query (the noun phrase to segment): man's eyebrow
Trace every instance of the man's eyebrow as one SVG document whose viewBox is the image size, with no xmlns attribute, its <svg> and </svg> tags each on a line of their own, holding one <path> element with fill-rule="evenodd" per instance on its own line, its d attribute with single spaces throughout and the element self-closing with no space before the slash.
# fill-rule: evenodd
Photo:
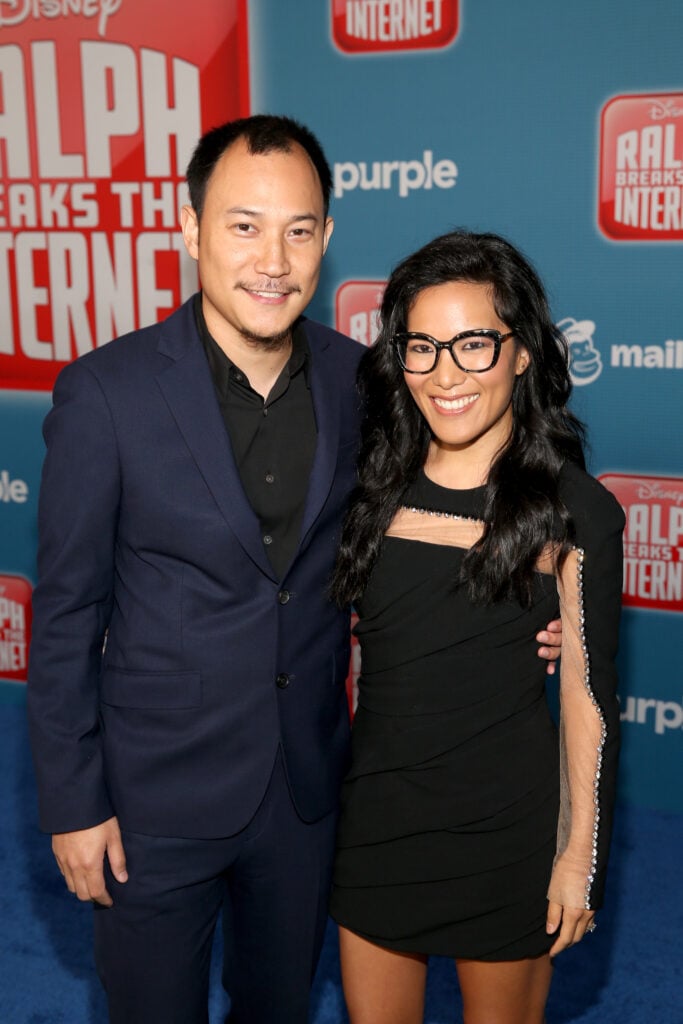
<svg viewBox="0 0 683 1024">
<path fill-rule="evenodd" d="M 226 214 L 239 215 L 256 218 L 264 215 L 263 211 L 255 210 L 243 207 L 233 207 L 226 210 Z M 319 219 L 318 215 L 312 212 L 307 212 L 294 215 L 289 219 L 288 223 L 292 223 L 311 220 L 317 222 Z"/>
</svg>

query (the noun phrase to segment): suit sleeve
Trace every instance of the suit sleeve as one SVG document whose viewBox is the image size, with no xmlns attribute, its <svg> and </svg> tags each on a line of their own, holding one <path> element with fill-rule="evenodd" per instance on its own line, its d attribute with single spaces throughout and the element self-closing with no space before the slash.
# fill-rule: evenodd
<svg viewBox="0 0 683 1024">
<path fill-rule="evenodd" d="M 576 526 L 576 545 L 559 573 L 558 582 L 563 630 L 560 686 L 561 714 L 560 728 L 562 797 L 558 833 L 558 851 L 548 898 L 566 906 L 597 909 L 602 905 L 615 799 L 619 737 L 619 710 L 615 662 L 621 604 L 624 514 L 617 502 L 597 481 L 575 470 L 563 496 Z"/>
<path fill-rule="evenodd" d="M 62 372 L 55 387 L 53 406 L 43 425 L 47 451 L 43 469 L 39 507 L 38 583 L 33 597 L 33 631 L 29 663 L 28 698 L 29 727 L 38 787 L 40 823 L 42 830 L 53 833 L 92 827 L 113 815 L 104 779 L 102 759 L 98 695 L 101 657 L 112 605 L 115 548 L 120 494 L 119 460 L 112 417 L 99 382 L 87 367 L 76 361 Z"/>
</svg>

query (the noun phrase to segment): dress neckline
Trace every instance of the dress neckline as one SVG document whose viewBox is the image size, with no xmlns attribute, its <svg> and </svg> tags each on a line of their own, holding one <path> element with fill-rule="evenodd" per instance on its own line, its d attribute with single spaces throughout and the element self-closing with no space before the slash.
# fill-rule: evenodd
<svg viewBox="0 0 683 1024">
<path fill-rule="evenodd" d="M 467 518 L 483 519 L 485 487 L 462 489 L 456 489 L 445 487 L 433 481 L 421 469 L 403 497 L 402 504 L 408 507 L 420 508 L 434 512 L 440 512 Z"/>
<path fill-rule="evenodd" d="M 438 491 L 453 495 L 477 495 L 483 493 L 486 485 L 481 485 L 471 488 L 451 488 L 438 483 L 428 476 L 423 466 L 419 472 L 419 477 L 420 481 L 425 483 L 430 487 L 434 488 Z"/>
</svg>

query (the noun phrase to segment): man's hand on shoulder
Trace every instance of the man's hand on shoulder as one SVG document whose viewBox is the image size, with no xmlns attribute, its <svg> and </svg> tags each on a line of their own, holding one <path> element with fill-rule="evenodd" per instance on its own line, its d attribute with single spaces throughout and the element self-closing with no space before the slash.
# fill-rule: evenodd
<svg viewBox="0 0 683 1024">
<path fill-rule="evenodd" d="M 75 894 L 80 900 L 96 902 L 104 906 L 111 906 L 114 902 L 106 888 L 103 870 L 104 857 L 107 856 L 113 874 L 118 882 L 125 883 L 127 879 L 125 856 L 117 818 L 113 817 L 92 828 L 53 835 L 52 848 L 60 870 L 64 877 L 69 891 Z"/>
</svg>

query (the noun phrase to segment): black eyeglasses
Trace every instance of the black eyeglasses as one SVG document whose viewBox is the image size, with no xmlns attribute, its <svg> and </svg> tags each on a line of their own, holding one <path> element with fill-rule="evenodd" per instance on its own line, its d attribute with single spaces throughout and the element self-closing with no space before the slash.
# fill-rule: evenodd
<svg viewBox="0 0 683 1024">
<path fill-rule="evenodd" d="M 503 334 L 494 329 L 476 329 L 460 333 L 447 342 L 441 342 L 426 334 L 415 332 L 398 333 L 393 337 L 398 359 L 403 369 L 408 373 L 425 374 L 432 372 L 436 367 L 442 349 L 447 349 L 457 366 L 463 371 L 469 373 L 479 373 L 492 369 L 498 361 L 502 342 L 513 336 L 514 332 Z"/>
</svg>

